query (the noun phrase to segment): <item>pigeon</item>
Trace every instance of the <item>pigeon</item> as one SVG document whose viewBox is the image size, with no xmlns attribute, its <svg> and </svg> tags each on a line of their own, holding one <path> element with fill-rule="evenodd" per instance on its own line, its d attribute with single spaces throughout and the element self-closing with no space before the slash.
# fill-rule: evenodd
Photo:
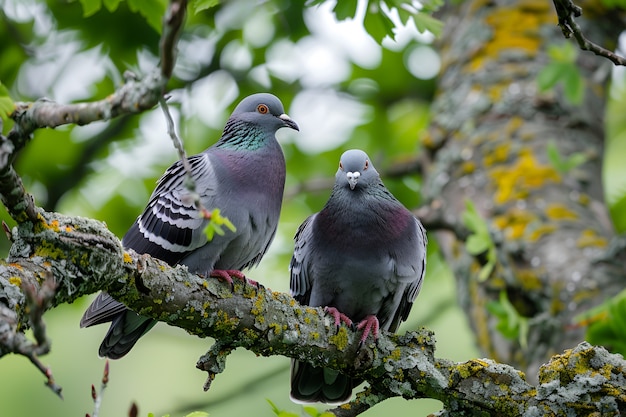
<svg viewBox="0 0 626 417">
<path fill-rule="evenodd" d="M 387 190 L 367 154 L 361 150 L 353 149 L 342 154 L 331 196 L 321 211 L 308 217 L 299 228 L 295 236 L 295 249 L 290 264 L 290 290 L 293 297 L 303 305 L 322 306 L 334 319 L 335 325 L 358 323 L 357 328 L 363 330 L 360 340 L 363 344 L 371 332 L 376 340 L 380 328 L 395 333 L 401 321 L 406 320 L 421 287 L 425 271 L 427 238 L 421 222 Z M 291 370 L 291 400 L 297 403 L 321 402 L 336 405 L 349 401 L 353 387 L 360 383 L 334 370 L 314 366 L 292 359 Z"/>
<path fill-rule="evenodd" d="M 262 93 L 248 96 L 237 105 L 227 122 L 219 141 L 201 153 L 188 158 L 192 176 L 195 181 L 195 190 L 205 210 L 217 209 L 235 225 L 236 232 L 226 231 L 223 235 L 215 234 L 210 242 L 204 232 L 209 220 L 201 215 L 185 183 L 186 171 L 180 160 L 169 167 L 159 181 L 145 209 L 121 240 L 125 248 L 160 259 L 171 265 L 181 264 L 187 266 L 189 272 L 221 278 L 232 283 L 231 276 L 246 280 L 241 270 L 258 264 L 274 238 L 280 214 L 286 174 L 285 158 L 274 134 L 283 127 L 299 130 L 298 126 L 284 111 L 281 101 L 272 94 Z M 111 321 L 111 325 L 99 349 L 99 356 L 118 360 L 128 353 L 140 337 L 156 324 L 155 320 L 137 314 L 105 292 L 101 292 L 87 309 L 80 323 L 81 328 Z"/>
</svg>

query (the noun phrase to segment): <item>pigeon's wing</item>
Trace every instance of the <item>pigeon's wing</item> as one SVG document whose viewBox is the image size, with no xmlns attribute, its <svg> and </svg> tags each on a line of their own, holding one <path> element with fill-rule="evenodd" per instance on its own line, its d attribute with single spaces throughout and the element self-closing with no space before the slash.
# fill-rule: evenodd
<svg viewBox="0 0 626 417">
<path fill-rule="evenodd" d="M 208 221 L 201 217 L 194 204 L 193 194 L 186 188 L 186 171 L 180 160 L 171 166 L 159 180 L 146 208 L 126 234 L 122 241 L 124 247 L 133 249 L 139 253 L 145 253 L 172 264 L 179 262 L 188 253 L 202 246 L 207 242 L 203 231 Z M 192 176 L 196 183 L 196 190 L 203 204 L 217 195 L 218 181 L 207 151 L 188 158 Z"/>
<path fill-rule="evenodd" d="M 411 279 L 410 283 L 405 289 L 391 324 L 390 331 L 395 331 L 401 322 L 407 319 L 414 301 L 419 293 L 422 285 L 426 267 L 426 251 L 427 239 L 425 230 L 418 219 L 414 217 L 415 225 L 415 229 L 413 233 L 416 245 L 405 245 L 406 250 L 397 253 L 396 264 L 396 270 L 399 274 L 403 275 L 407 274 Z"/>
<path fill-rule="evenodd" d="M 85 312 L 80 322 L 80 328 L 87 327 L 111 321 L 120 313 L 126 310 L 125 305 L 115 300 L 106 292 L 101 291 Z"/>
<path fill-rule="evenodd" d="M 298 229 L 294 239 L 295 243 L 294 253 L 290 263 L 290 291 L 292 296 L 301 304 L 308 305 L 311 292 L 311 285 L 310 278 L 308 273 L 309 269 L 310 257 L 313 236 L 312 227 L 316 214 L 310 216 L 302 223 Z"/>
</svg>

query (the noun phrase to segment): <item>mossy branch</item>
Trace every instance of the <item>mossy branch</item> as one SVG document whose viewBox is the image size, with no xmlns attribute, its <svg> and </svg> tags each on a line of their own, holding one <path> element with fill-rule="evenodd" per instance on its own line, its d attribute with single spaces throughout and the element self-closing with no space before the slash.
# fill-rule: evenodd
<svg viewBox="0 0 626 417">
<path fill-rule="evenodd" d="M 39 307 L 42 312 L 59 304 L 72 302 L 78 297 L 104 289 L 137 312 L 181 328 L 194 335 L 215 338 L 219 343 L 200 359 L 196 366 L 208 372 L 210 382 L 223 369 L 227 354 L 239 346 L 263 356 L 279 355 L 330 367 L 368 381 L 371 387 L 357 395 L 355 401 L 330 411 L 339 416 L 355 416 L 387 398 L 400 397 L 407 399 L 431 398 L 443 401 L 445 412 L 457 415 L 565 415 L 567 411 L 616 415 L 626 407 L 626 363 L 622 357 L 585 343 L 554 358 L 541 369 L 537 387 L 528 383 L 523 373 L 509 366 L 486 359 L 476 359 L 461 363 L 435 357 L 435 340 L 432 332 L 424 329 L 402 335 L 383 334 L 376 344 L 371 339 L 359 349 L 359 334 L 344 326 L 337 331 L 322 309 L 300 306 L 290 295 L 239 283 L 231 290 L 229 285 L 216 279 L 206 279 L 190 273 L 183 266 L 171 267 L 161 261 L 123 249 L 119 240 L 108 231 L 103 223 L 88 219 L 64 216 L 56 213 L 38 212 L 39 222 L 34 228 L 27 223 L 12 229 L 13 243 L 8 260 L 0 265 L 0 355 L 20 351 L 14 348 L 25 339 L 23 332 L 32 322 L 28 298 L 23 290 L 28 287 L 35 296 L 50 289 L 50 276 L 54 277 L 54 290 Z"/>
</svg>

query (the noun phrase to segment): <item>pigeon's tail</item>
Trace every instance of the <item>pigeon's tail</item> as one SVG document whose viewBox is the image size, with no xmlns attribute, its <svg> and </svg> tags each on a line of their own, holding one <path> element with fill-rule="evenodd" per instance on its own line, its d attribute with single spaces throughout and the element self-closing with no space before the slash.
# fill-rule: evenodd
<svg viewBox="0 0 626 417">
<path fill-rule="evenodd" d="M 139 339 L 142 336 L 152 328 L 157 322 L 153 319 L 141 316 L 130 310 L 119 313 L 113 320 L 112 323 L 99 348 L 99 356 L 111 359 L 119 359 L 128 353 Z"/>
<path fill-rule="evenodd" d="M 303 362 L 292 360 L 291 367 L 291 400 L 297 403 L 309 403 L 320 402 L 332 405 L 339 405 L 347 402 L 350 400 L 354 383 L 352 379 L 342 374 L 337 371 L 326 368 L 315 367 Z"/>
</svg>

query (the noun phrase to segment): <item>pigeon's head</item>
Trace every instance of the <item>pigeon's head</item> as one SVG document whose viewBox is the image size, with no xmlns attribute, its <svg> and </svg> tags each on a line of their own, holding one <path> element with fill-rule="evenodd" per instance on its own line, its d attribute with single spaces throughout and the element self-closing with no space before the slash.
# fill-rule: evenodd
<svg viewBox="0 0 626 417">
<path fill-rule="evenodd" d="M 269 129 L 275 131 L 283 127 L 288 127 L 295 130 L 299 130 L 298 126 L 284 111 L 283 105 L 277 97 L 268 93 L 259 93 L 248 96 L 240 102 L 232 113 L 231 117 L 253 123 Z"/>
<path fill-rule="evenodd" d="M 338 185 L 343 186 L 347 185 L 353 190 L 358 187 L 364 188 L 379 181 L 379 175 L 370 160 L 367 154 L 361 150 L 353 149 L 343 153 L 340 160 L 339 168 L 336 175 L 336 181 Z"/>
</svg>

